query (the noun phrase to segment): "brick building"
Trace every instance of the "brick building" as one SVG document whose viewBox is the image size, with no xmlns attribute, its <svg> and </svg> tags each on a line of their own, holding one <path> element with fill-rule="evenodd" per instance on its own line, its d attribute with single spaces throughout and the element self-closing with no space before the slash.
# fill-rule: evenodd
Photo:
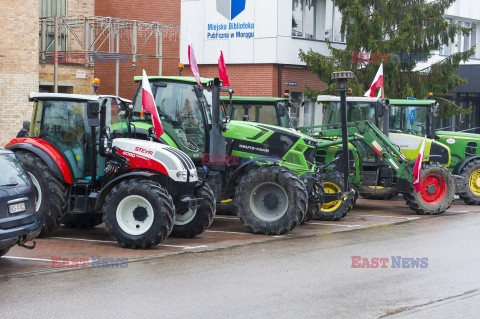
<svg viewBox="0 0 480 319">
<path fill-rule="evenodd" d="M 21 127 L 24 119 L 28 119 L 31 114 L 31 103 L 28 102 L 27 94 L 38 89 L 39 70 L 38 55 L 38 30 L 39 0 L 24 0 L 21 5 L 5 0 L 1 0 L 3 24 L 2 27 L 2 36 L 0 36 L 0 48 L 2 48 L 0 56 L 0 146 L 5 145 L 10 138 L 15 136 L 18 131 Z"/>
<path fill-rule="evenodd" d="M 153 21 L 163 24 L 180 25 L 180 0 L 135 1 L 121 0 L 102 0 L 95 3 L 95 15 L 115 18 L 135 20 L 148 22 Z M 148 75 L 159 75 L 159 63 L 158 59 L 138 59 L 133 69 L 131 61 L 123 61 L 120 65 L 120 76 L 119 95 L 126 98 L 132 99 L 136 90 L 136 86 L 133 81 L 133 77 L 142 74 L 142 70 L 145 69 Z M 177 67 L 179 62 L 179 34 L 169 34 L 166 30 L 163 34 L 162 49 L 163 56 L 173 58 L 167 59 L 163 59 L 161 65 L 161 71 L 162 75 L 178 75 Z M 95 77 L 99 78 L 101 82 L 99 92 L 103 94 L 115 94 L 115 67 L 114 63 L 95 63 Z M 149 40 L 146 45 L 142 50 L 142 54 L 155 55 L 155 42 Z M 125 53 L 129 52 L 123 43 L 120 47 L 120 52 Z M 141 43 L 140 34 L 138 43 Z"/>
</svg>

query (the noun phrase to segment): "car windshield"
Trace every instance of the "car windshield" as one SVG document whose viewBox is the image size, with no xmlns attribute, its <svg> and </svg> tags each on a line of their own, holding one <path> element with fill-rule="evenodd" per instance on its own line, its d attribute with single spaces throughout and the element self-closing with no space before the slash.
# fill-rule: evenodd
<svg viewBox="0 0 480 319">
<path fill-rule="evenodd" d="M 404 106 L 400 106 L 390 105 L 389 130 L 392 132 L 399 132 L 408 134 L 419 135 L 423 135 L 427 134 L 427 124 L 426 126 L 428 107 L 410 106 L 406 107 Z"/>
<path fill-rule="evenodd" d="M 23 186 L 28 185 L 28 178 L 25 171 L 21 165 L 13 154 L 0 154 L 0 186 L 6 187 L 7 186 Z"/>
</svg>

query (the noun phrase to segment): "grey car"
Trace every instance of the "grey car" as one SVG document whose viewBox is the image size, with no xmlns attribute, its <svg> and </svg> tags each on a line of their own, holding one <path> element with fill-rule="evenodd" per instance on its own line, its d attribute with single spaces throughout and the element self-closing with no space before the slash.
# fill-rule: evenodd
<svg viewBox="0 0 480 319">
<path fill-rule="evenodd" d="M 38 219 L 35 209 L 35 188 L 32 183 L 28 174 L 23 167 L 18 161 L 13 152 L 0 148 L 0 257 L 7 253 L 10 248 L 17 244 L 29 248 L 33 247 L 25 244 L 40 234 L 41 227 L 41 223 Z"/>
</svg>

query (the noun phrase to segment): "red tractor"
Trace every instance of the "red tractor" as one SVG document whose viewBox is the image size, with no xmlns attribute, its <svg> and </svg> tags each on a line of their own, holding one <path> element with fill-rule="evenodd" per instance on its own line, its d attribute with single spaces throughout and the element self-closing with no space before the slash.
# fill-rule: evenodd
<svg viewBox="0 0 480 319">
<path fill-rule="evenodd" d="M 169 235 L 188 238 L 199 235 L 212 223 L 215 212 L 215 201 L 213 193 L 208 185 L 198 178 L 196 169 L 190 158 L 181 151 L 158 143 L 120 137 L 128 124 L 124 115 L 130 101 L 111 96 L 79 95 L 67 94 L 33 93 L 28 97 L 35 105 L 27 137 L 13 139 L 6 147 L 14 151 L 29 173 L 36 188 L 36 205 L 42 224 L 42 236 L 50 233 L 62 223 L 69 227 L 90 228 L 105 222 L 108 233 L 121 245 L 128 248 L 146 248 L 157 245 Z"/>
</svg>

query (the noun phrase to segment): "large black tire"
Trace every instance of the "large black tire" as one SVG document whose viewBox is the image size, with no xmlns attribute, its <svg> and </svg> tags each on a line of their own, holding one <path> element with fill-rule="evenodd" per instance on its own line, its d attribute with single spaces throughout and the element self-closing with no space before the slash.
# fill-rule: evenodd
<svg viewBox="0 0 480 319">
<path fill-rule="evenodd" d="M 111 236 L 115 240 L 123 247 L 137 249 L 146 249 L 156 245 L 165 240 L 172 231 L 175 218 L 175 208 L 171 197 L 163 187 L 153 181 L 137 179 L 122 181 L 111 190 L 106 199 L 103 209 L 103 218 L 107 231 Z M 117 219 L 117 211 L 119 216 Z"/>
<path fill-rule="evenodd" d="M 21 163 L 22 163 L 30 174 L 36 188 L 39 186 L 40 190 L 37 189 L 37 203 L 41 203 L 37 209 L 38 213 L 38 217 L 42 222 L 42 227 L 40 236 L 44 236 L 56 229 L 61 223 L 61 221 L 67 211 L 68 189 L 67 184 L 59 180 L 51 171 L 44 161 L 32 153 L 23 151 L 14 152 Z"/>
<path fill-rule="evenodd" d="M 304 219 L 307 208 L 308 195 L 304 184 L 300 179 L 297 174 L 284 167 L 276 166 L 262 166 L 252 170 L 243 176 L 236 190 L 235 201 L 237 214 L 244 225 L 250 229 L 253 233 L 271 235 L 280 235 L 286 233 L 302 223 Z"/>
<path fill-rule="evenodd" d="M 410 193 L 404 194 L 404 198 L 408 206 L 418 214 L 423 215 L 435 215 L 444 213 L 451 205 L 453 201 L 455 193 L 455 185 L 453 176 L 443 165 L 435 163 L 433 164 L 426 164 L 422 166 L 420 192 L 416 193 L 412 186 Z"/>
<path fill-rule="evenodd" d="M 459 197 L 467 204 L 472 205 L 480 205 L 480 160 L 473 160 L 464 167 L 461 172 L 461 176 L 464 177 L 464 188 L 458 192 Z"/>
<path fill-rule="evenodd" d="M 223 203 L 218 203 L 216 209 L 216 213 L 217 215 L 221 215 L 236 216 L 236 207 L 233 200 L 229 202 Z"/>
<path fill-rule="evenodd" d="M 353 205 L 353 198 L 349 198 L 344 201 L 340 200 L 332 202 L 324 203 L 321 208 L 314 217 L 315 220 L 330 221 L 337 221 L 346 216 L 348 212 L 352 209 Z M 338 172 L 334 171 L 328 171 L 322 176 L 324 191 L 327 193 L 334 193 L 344 191 L 343 175 Z"/>
<path fill-rule="evenodd" d="M 212 223 L 214 219 L 216 208 L 216 203 L 214 193 L 206 182 L 197 192 L 195 195 L 200 205 L 195 211 L 182 211 L 176 210 L 176 215 L 175 222 L 171 236 L 173 237 L 192 238 L 204 232 Z"/>
<path fill-rule="evenodd" d="M 0 257 L 4 256 L 10 249 L 11 248 L 5 248 L 7 249 L 0 250 Z"/>
<path fill-rule="evenodd" d="M 398 195 L 398 193 L 395 187 L 383 187 L 379 186 L 375 188 L 375 186 L 360 186 L 359 189 L 359 194 L 363 197 L 367 199 L 378 200 L 387 200 L 392 198 Z"/>
<path fill-rule="evenodd" d="M 98 213 L 89 213 L 75 214 L 67 213 L 63 218 L 62 222 L 66 227 L 74 229 L 89 229 L 99 225 L 103 222 L 102 214 Z"/>
</svg>

